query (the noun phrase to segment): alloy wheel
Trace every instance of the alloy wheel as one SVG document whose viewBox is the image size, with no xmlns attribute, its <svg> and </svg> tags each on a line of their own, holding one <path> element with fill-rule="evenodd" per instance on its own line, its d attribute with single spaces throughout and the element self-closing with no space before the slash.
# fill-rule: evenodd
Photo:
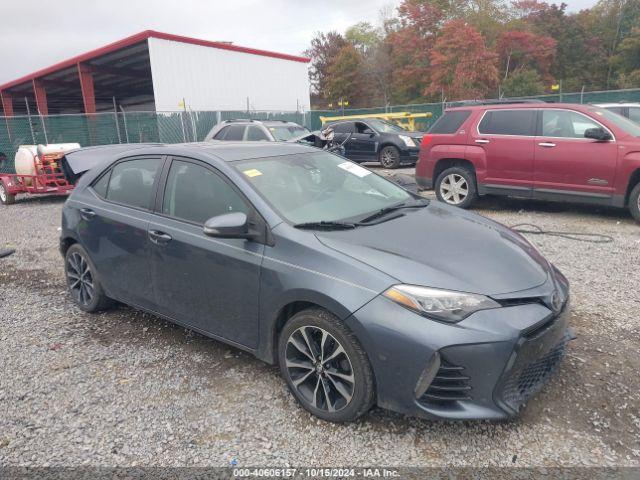
<svg viewBox="0 0 640 480">
<path fill-rule="evenodd" d="M 351 361 L 343 346 L 330 333 L 323 329 L 315 326 L 303 326 L 294 331 L 287 341 L 285 356 L 286 367 L 289 378 L 293 386 L 305 402 L 317 409 L 329 412 L 336 412 L 345 408 L 350 402 L 354 394 L 355 386 L 355 376 Z"/>
<path fill-rule="evenodd" d="M 446 176 L 441 183 L 440 188 L 440 193 L 443 199 L 448 203 L 455 205 L 462 203 L 469 194 L 469 187 L 465 178 L 458 174 L 453 173 Z"/>
<path fill-rule="evenodd" d="M 1 182 L 0 184 L 0 199 L 3 203 L 7 201 L 7 193 L 5 188 L 3 184 Z"/>
<path fill-rule="evenodd" d="M 93 299 L 95 290 L 92 274 L 87 260 L 80 253 L 74 252 L 67 258 L 67 277 L 70 290 L 75 300 L 82 305 L 86 306 L 90 304 Z"/>
<path fill-rule="evenodd" d="M 388 168 L 389 167 L 394 165 L 396 160 L 396 157 L 392 149 L 386 149 L 382 152 L 381 157 L 381 162 L 383 166 Z"/>
</svg>

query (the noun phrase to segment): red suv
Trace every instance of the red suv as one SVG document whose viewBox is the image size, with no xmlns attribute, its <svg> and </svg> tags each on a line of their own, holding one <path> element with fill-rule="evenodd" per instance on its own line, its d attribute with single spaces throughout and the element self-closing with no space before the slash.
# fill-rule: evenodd
<svg viewBox="0 0 640 480">
<path fill-rule="evenodd" d="M 598 107 L 574 104 L 521 103 L 517 104 L 482 104 L 448 109 L 423 138 L 419 158 L 416 167 L 416 182 L 424 188 L 434 188 L 439 201 L 464 208 L 469 207 L 479 195 L 494 194 L 548 200 L 580 202 L 629 208 L 634 218 L 640 222 L 640 126 L 617 114 Z"/>
</svg>

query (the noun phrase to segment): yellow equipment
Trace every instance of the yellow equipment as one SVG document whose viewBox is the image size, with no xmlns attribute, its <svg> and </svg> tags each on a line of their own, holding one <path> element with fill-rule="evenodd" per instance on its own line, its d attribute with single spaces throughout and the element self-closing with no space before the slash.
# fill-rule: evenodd
<svg viewBox="0 0 640 480">
<path fill-rule="evenodd" d="M 423 113 L 401 112 L 391 112 L 389 113 L 354 115 L 340 116 L 320 116 L 319 118 L 323 125 L 327 122 L 332 122 L 344 120 L 352 120 L 372 118 L 378 118 L 398 125 L 410 131 L 415 131 L 415 119 L 431 118 L 434 115 L 430 112 Z"/>
</svg>

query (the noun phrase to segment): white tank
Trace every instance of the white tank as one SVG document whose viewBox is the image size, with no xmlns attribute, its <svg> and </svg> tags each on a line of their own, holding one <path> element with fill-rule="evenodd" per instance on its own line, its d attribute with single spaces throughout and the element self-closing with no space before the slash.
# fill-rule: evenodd
<svg viewBox="0 0 640 480">
<path fill-rule="evenodd" d="M 18 175 L 36 175 L 36 168 L 35 163 L 37 152 L 37 147 L 34 145 L 24 145 L 19 147 L 15 157 L 15 170 Z"/>
<path fill-rule="evenodd" d="M 37 158 L 46 155 L 60 153 L 64 153 L 81 147 L 78 143 L 65 143 L 67 144 L 31 145 L 24 145 L 19 147 L 15 157 L 15 170 L 18 175 L 37 175 L 36 162 Z M 27 185 L 31 185 L 31 179 L 25 179 L 24 183 Z"/>
</svg>

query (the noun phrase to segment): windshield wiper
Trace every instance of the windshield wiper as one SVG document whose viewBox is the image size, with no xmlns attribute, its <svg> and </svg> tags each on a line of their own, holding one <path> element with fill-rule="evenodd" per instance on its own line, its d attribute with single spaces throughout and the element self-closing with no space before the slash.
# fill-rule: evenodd
<svg viewBox="0 0 640 480">
<path fill-rule="evenodd" d="M 406 202 L 399 204 L 383 208 L 376 212 L 360 220 L 358 223 L 366 223 L 383 216 L 391 212 L 406 208 L 421 208 L 425 207 L 429 204 L 429 200 L 425 199 L 419 201 L 419 203 L 411 204 L 407 205 Z"/>
<path fill-rule="evenodd" d="M 351 229 L 356 228 L 359 224 L 354 223 L 335 221 L 318 221 L 314 222 L 307 222 L 295 224 L 293 226 L 300 229 Z"/>
</svg>

